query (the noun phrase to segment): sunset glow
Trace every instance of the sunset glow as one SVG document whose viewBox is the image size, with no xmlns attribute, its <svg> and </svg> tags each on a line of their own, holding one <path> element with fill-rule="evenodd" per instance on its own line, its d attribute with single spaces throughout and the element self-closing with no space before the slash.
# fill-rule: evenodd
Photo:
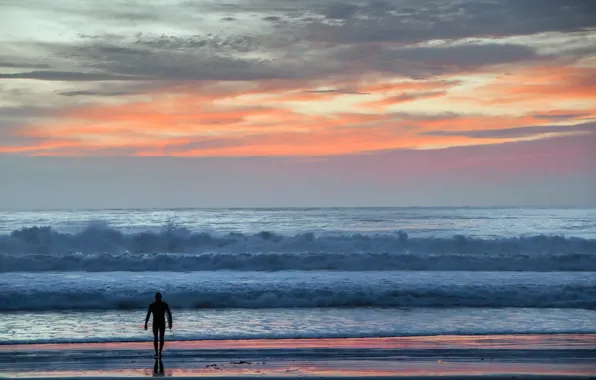
<svg viewBox="0 0 596 380">
<path fill-rule="evenodd" d="M 410 10 L 409 16 L 395 16 L 396 9 L 388 3 L 380 10 L 373 3 L 358 5 L 335 24 L 328 20 L 299 21 L 274 9 L 262 13 L 262 21 L 240 22 L 256 5 L 238 5 L 234 22 L 226 21 L 226 8 L 198 2 L 196 12 L 202 19 L 195 28 L 174 31 L 172 20 L 145 21 L 140 15 L 159 17 L 162 7 L 187 22 L 193 18 L 184 4 L 166 2 L 147 9 L 114 9 L 115 16 L 137 18 L 138 34 L 126 29 L 124 22 L 115 34 L 87 35 L 90 31 L 117 20 L 99 16 L 89 19 L 90 25 L 71 28 L 67 42 L 55 35 L 25 33 L 23 28 L 49 9 L 45 4 L 27 8 L 15 2 L 3 7 L 4 23 L 19 14 L 23 25 L 1 41 L 5 53 L 0 82 L 3 88 L 2 107 L 9 111 L 0 152 L 31 155 L 321 156 L 395 149 L 415 149 L 492 144 L 594 132 L 596 97 L 596 57 L 588 47 L 596 39 L 591 25 L 576 25 L 584 31 L 544 30 L 553 34 L 538 47 L 539 32 L 524 35 L 526 43 L 509 43 L 516 30 L 502 30 L 503 37 L 489 36 L 479 24 L 467 34 L 440 41 L 441 30 L 431 31 L 425 40 L 398 36 L 404 41 L 392 41 L 389 32 L 378 26 L 379 40 L 341 41 L 343 31 L 366 26 L 358 17 L 371 17 L 386 21 L 404 17 L 415 20 L 428 13 L 449 14 L 453 9 Z M 324 15 L 338 4 L 305 2 L 289 7 Z M 570 52 L 564 39 L 572 39 L 582 46 Z M 72 16 L 76 18 L 77 2 L 66 2 Z M 46 26 L 65 33 L 65 26 L 57 23 Z M 71 50 L 70 57 L 61 55 L 63 49 Z M 515 128 L 524 128 L 524 134 L 515 134 Z M 580 5 L 567 12 L 582 12 Z M 303 72 L 293 72 L 298 62 Z M 256 74 L 252 66 L 263 66 Z M 28 49 L 19 48 L 26 41 Z M 279 46 L 290 38 L 293 42 Z M 556 21 L 549 29 L 557 29 Z"/>
<path fill-rule="evenodd" d="M 66 0 L 59 6 L 44 0 L 2 1 L 0 21 L 10 32 L 0 36 L 0 156 L 123 157 L 335 157 L 492 146 L 508 150 L 507 145 L 570 138 L 579 143 L 587 138 L 595 149 L 596 102 L 596 8 L 589 1 L 556 2 L 489 0 L 441 1 L 284 1 L 274 4 L 265 0 L 220 4 L 216 2 L 163 0 L 140 7 L 118 0 L 105 7 L 99 4 Z M 582 150 L 569 159 L 595 173 L 594 154 Z M 561 156 L 555 151 L 540 151 L 545 155 Z"/>
</svg>

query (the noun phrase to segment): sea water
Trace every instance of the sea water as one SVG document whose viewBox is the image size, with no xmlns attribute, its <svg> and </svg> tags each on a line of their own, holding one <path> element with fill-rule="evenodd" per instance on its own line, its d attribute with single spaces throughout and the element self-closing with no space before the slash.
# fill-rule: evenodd
<svg viewBox="0 0 596 380">
<path fill-rule="evenodd" d="M 596 333 L 596 209 L 450 208 L 315 208 L 307 209 L 209 209 L 53 211 L 0 212 L 0 309 L 4 315 L 0 338 L 1 343 L 139 341 L 150 338 L 143 328 L 146 309 L 156 291 L 161 291 L 175 315 L 171 338 L 182 340 L 203 339 L 307 338 L 328 337 L 383 337 L 420 335 L 538 333 Z"/>
</svg>

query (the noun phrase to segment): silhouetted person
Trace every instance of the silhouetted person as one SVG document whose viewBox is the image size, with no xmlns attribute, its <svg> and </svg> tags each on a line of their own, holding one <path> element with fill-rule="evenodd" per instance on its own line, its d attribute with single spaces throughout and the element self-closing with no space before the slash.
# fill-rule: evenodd
<svg viewBox="0 0 596 380">
<path fill-rule="evenodd" d="M 152 325 L 153 329 L 154 339 L 155 356 L 161 356 L 164 347 L 165 325 L 165 318 L 167 312 L 168 326 L 171 331 L 172 325 L 172 316 L 168 304 L 162 301 L 162 295 L 158 291 L 155 295 L 155 302 L 149 305 L 145 323 L 145 331 L 147 327 L 150 316 L 153 314 L 153 321 Z M 158 353 L 158 333 L 160 342 Z"/>
</svg>

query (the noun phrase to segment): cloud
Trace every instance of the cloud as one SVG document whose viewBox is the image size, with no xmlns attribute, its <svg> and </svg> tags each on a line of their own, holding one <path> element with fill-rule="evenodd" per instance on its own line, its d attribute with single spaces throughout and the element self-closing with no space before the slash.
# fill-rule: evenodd
<svg viewBox="0 0 596 380">
<path fill-rule="evenodd" d="M 526 136 L 526 126 L 544 127 L 565 120 L 587 121 L 594 113 L 595 74 L 586 42 L 578 43 L 581 35 L 593 36 L 595 6 L 586 1 L 447 0 L 439 3 L 430 0 L 368 1 L 300 0 L 257 0 L 232 3 L 165 0 L 138 7 L 126 0 L 114 0 L 110 6 L 67 0 L 57 3 L 34 0 L 8 3 L 0 21 L 14 32 L 0 38 L 2 51 L 0 104 L 10 105 L 13 113 L 23 113 L 9 120 L 13 141 L 21 141 L 25 152 L 48 151 L 59 154 L 89 149 L 90 155 L 117 152 L 131 154 L 238 155 L 312 155 L 339 154 L 390 149 L 422 149 L 501 142 Z M 30 104 L 46 104 L 46 113 L 32 116 Z M 567 34 L 574 32 L 576 41 L 563 53 Z M 27 94 L 14 95 L 19 88 L 27 88 Z M 581 57 L 568 53 L 583 48 Z M 37 27 L 54 31 L 40 34 Z M 493 132 L 518 128 L 517 132 Z"/>
<path fill-rule="evenodd" d="M 499 27 L 499 36 L 515 33 L 518 11 L 528 15 L 528 9 L 512 1 L 448 1 L 439 6 L 425 0 L 417 1 L 323 2 L 305 1 L 294 2 L 261 0 L 254 3 L 242 2 L 234 6 L 203 3 L 191 4 L 175 1 L 152 4 L 139 9 L 117 0 L 110 9 L 92 4 L 83 8 L 73 1 L 52 7 L 45 3 L 39 3 L 40 11 L 69 15 L 99 28 L 109 22 L 119 25 L 108 33 L 80 35 L 70 41 L 26 43 L 26 50 L 51 57 L 55 70 L 0 74 L 0 79 L 28 79 L 65 81 L 200 80 L 255 80 L 289 78 L 309 79 L 322 78 L 332 75 L 359 75 L 374 73 L 412 77 L 440 75 L 476 69 L 491 65 L 547 59 L 532 47 L 519 44 L 470 41 L 466 44 L 445 42 L 441 45 L 412 45 L 436 39 L 446 40 L 487 35 L 483 30 L 488 23 Z M 564 6 L 546 1 L 534 17 L 525 18 L 520 25 L 526 25 L 536 18 L 548 17 L 548 25 L 557 25 L 553 20 L 554 15 L 578 23 L 577 30 L 588 21 L 585 17 L 586 6 L 575 0 Z M 194 18 L 200 15 L 188 10 L 204 11 L 199 17 L 218 16 L 215 23 L 224 18 L 241 20 L 238 27 L 230 27 L 227 20 L 219 27 L 200 29 Z M 17 52 L 7 58 L 16 62 L 24 60 Z M 134 34 L 127 26 L 127 21 L 136 23 Z M 311 21 L 305 21 L 305 17 L 295 17 L 296 13 L 310 15 Z M 505 31 L 499 19 L 510 20 Z M 256 12 L 261 18 L 247 21 Z M 3 42 L 9 47 L 21 42 Z M 490 23 L 482 17 L 494 16 Z M 343 20 L 337 23 L 324 20 Z M 453 28 L 462 30 L 454 33 Z"/>
<path fill-rule="evenodd" d="M 377 101 L 369 102 L 362 105 L 368 107 L 388 107 L 399 104 L 416 101 L 417 100 L 434 98 L 446 96 L 447 91 L 429 91 L 427 92 L 409 92 L 403 93 L 399 95 L 386 97 Z"/>
<path fill-rule="evenodd" d="M 349 90 L 337 89 L 330 89 L 328 90 L 314 90 L 304 91 L 307 93 L 313 93 L 326 94 L 331 93 L 338 94 L 359 95 L 367 95 L 371 93 L 353 91 Z"/>
<path fill-rule="evenodd" d="M 0 74 L 0 79 L 31 79 L 51 81 L 115 81 L 132 80 L 136 81 L 150 79 L 147 77 L 134 76 L 118 75 L 102 73 L 69 72 L 53 71 L 33 71 L 31 72 L 24 72 L 12 74 Z M 160 79 L 158 78 L 150 78 L 153 79 Z"/>
<path fill-rule="evenodd" d="M 262 18 L 263 21 L 276 22 L 281 21 L 282 19 L 281 17 L 275 16 L 267 16 Z"/>
<path fill-rule="evenodd" d="M 516 44 L 501 44 L 488 43 L 477 45 L 472 44 L 430 47 L 415 47 L 389 50 L 385 53 L 388 58 L 438 65 L 465 67 L 477 67 L 487 65 L 492 65 L 536 59 L 537 55 L 535 49 L 530 47 Z"/>
<path fill-rule="evenodd" d="M 439 2 L 432 0 L 374 0 L 370 1 L 306 0 L 254 0 L 249 2 L 196 4 L 186 3 L 188 8 L 194 11 L 229 13 L 239 17 L 246 14 L 264 13 L 296 19 L 295 23 L 307 29 L 311 38 L 317 40 L 331 40 L 340 43 L 350 43 L 391 41 L 408 43 L 427 40 L 442 39 L 457 39 L 484 36 L 499 36 L 529 34 L 557 31 L 580 30 L 596 26 L 593 16 L 596 12 L 596 7 L 592 2 L 584 0 L 524 0 L 447 0 Z M 503 20 L 508 20 L 505 28 Z"/>
<path fill-rule="evenodd" d="M 59 95 L 71 97 L 74 96 L 119 96 L 130 95 L 131 93 L 132 92 L 120 91 L 111 92 L 93 91 L 86 91 L 80 90 L 82 91 L 74 91 L 60 92 Z"/>
<path fill-rule="evenodd" d="M 17 107 L 13 106 L 0 106 L 0 115 L 2 115 L 2 121 L 6 121 L 7 119 L 11 119 L 27 117 L 36 117 L 50 115 L 53 110 L 43 107 L 30 105 L 28 106 Z"/>
<path fill-rule="evenodd" d="M 532 116 L 537 119 L 555 121 L 559 121 L 559 120 L 563 121 L 581 118 L 588 117 L 592 114 L 588 112 L 574 113 L 566 113 L 563 111 L 562 113 L 556 112 L 548 114 L 537 114 Z"/>
<path fill-rule="evenodd" d="M 562 104 L 567 104 L 581 102 L 596 102 L 596 68 L 588 66 L 559 66 L 551 64 L 537 67 L 524 67 L 514 70 L 508 75 L 503 75 L 490 82 L 474 88 L 473 93 L 452 100 L 460 100 L 465 102 L 497 106 L 518 106 L 522 105 L 526 107 L 538 104 L 555 109 L 560 108 Z"/>
<path fill-rule="evenodd" d="M 0 61 L 0 68 L 8 68 L 29 69 L 46 69 L 51 68 L 51 66 L 47 64 L 28 63 L 18 62 L 4 62 Z"/>
<path fill-rule="evenodd" d="M 537 62 L 548 58 L 540 55 L 532 47 L 516 44 L 485 43 L 461 45 L 447 44 L 439 46 L 425 47 L 405 47 L 386 45 L 356 44 L 336 49 L 332 56 L 335 61 L 344 63 L 342 69 L 352 72 L 359 71 L 380 72 L 393 75 L 415 78 L 428 77 L 450 74 L 456 74 L 492 66 L 505 64 Z"/>
<path fill-rule="evenodd" d="M 360 87 L 375 91 L 368 95 L 356 95 L 333 92 L 311 93 L 312 89 L 288 87 L 289 84 L 247 89 L 243 91 L 225 86 L 218 93 L 216 81 L 208 94 L 201 91 L 155 94 L 152 100 L 140 99 L 123 103 L 98 106 L 88 105 L 71 109 L 61 115 L 59 121 L 32 125 L 21 130 L 22 137 L 36 138 L 20 149 L 22 153 L 60 155 L 83 154 L 108 154 L 195 156 L 324 156 L 399 149 L 428 149 L 453 146 L 506 142 L 525 137 L 528 123 L 535 120 L 533 113 L 522 118 L 500 117 L 484 115 L 423 114 L 380 112 L 364 113 L 351 111 L 335 112 L 322 111 L 302 113 L 285 103 L 268 101 L 279 97 L 311 103 L 319 96 L 371 96 L 387 90 L 395 91 L 401 88 L 421 89 L 452 85 L 450 82 L 413 82 L 368 84 Z M 497 133 L 493 130 L 477 132 L 470 128 L 489 130 L 498 125 L 507 125 L 518 130 Z M 423 100 L 426 96 L 413 96 L 406 94 L 411 102 Z M 0 148 L 0 152 L 17 152 L 16 147 Z M 550 127 L 538 128 L 532 131 L 553 132 Z"/>
<path fill-rule="evenodd" d="M 562 135 L 582 133 L 596 134 L 596 122 L 590 122 L 577 125 L 553 125 L 531 126 L 512 128 L 481 130 L 455 131 L 428 131 L 423 134 L 433 136 L 456 136 L 474 138 L 518 138 L 535 137 L 543 135 Z"/>
<path fill-rule="evenodd" d="M 557 0 L 533 0 L 527 1 L 507 0 L 491 1 L 473 0 L 436 2 L 428 0 L 371 2 L 360 6 L 355 2 L 332 5 L 328 9 L 323 8 L 319 13 L 332 19 L 340 19 L 344 22 L 330 24 L 322 21 L 315 21 L 309 27 L 313 39 L 329 38 L 338 43 L 386 42 L 399 42 L 405 44 L 438 39 L 442 40 L 532 34 L 556 31 L 575 31 L 596 26 L 593 16 L 596 12 L 596 7 L 588 1 L 580 0 L 561 1 Z M 314 13 L 318 7 L 308 9 Z M 506 28 L 501 20 L 507 20 Z"/>
<path fill-rule="evenodd" d="M 338 3 L 333 3 L 328 6 L 323 12 L 324 16 L 330 19 L 345 19 L 354 16 L 357 12 L 361 10 L 361 7 L 357 5 L 344 2 L 336 2 Z"/>
<path fill-rule="evenodd" d="M 153 80 L 188 81 L 211 80 L 256 80 L 282 78 L 303 78 L 308 76 L 309 70 L 318 70 L 311 65 L 306 67 L 297 62 L 277 61 L 270 58 L 260 57 L 246 58 L 241 54 L 252 51 L 259 52 L 256 48 L 251 47 L 252 40 L 243 38 L 212 39 L 155 37 L 126 42 L 125 40 L 117 42 L 92 40 L 83 44 L 56 44 L 40 47 L 54 52 L 56 56 L 72 57 L 85 66 L 100 69 L 100 73 L 42 71 L 13 74 L 1 74 L 0 78 L 24 78 L 46 80 L 95 81 L 109 80 L 132 81 Z"/>
</svg>

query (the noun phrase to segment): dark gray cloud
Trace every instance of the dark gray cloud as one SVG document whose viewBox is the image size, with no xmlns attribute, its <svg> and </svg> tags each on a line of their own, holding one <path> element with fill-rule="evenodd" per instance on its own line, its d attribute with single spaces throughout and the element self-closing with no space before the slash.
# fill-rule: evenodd
<svg viewBox="0 0 596 380">
<path fill-rule="evenodd" d="M 416 37 L 424 39 L 476 37 L 480 35 L 502 36 L 543 32 L 578 30 L 595 26 L 596 3 L 590 0 L 370 0 L 253 0 L 247 1 L 200 3 L 186 1 L 183 6 L 197 12 L 206 11 L 236 14 L 264 13 L 285 14 L 289 16 L 303 15 L 303 20 L 323 25 L 333 25 L 343 32 L 354 32 L 371 27 L 367 33 L 349 33 L 339 37 L 348 40 L 355 39 L 359 41 L 375 39 L 375 31 L 382 31 L 376 36 L 381 40 L 401 40 Z M 403 35 L 388 32 L 407 32 Z M 333 23 L 325 23 L 326 19 Z"/>
<path fill-rule="evenodd" d="M 47 116 L 52 110 L 44 107 L 34 106 L 28 105 L 30 106 L 0 106 L 0 114 L 3 120 L 27 117 L 34 117 Z"/>
<path fill-rule="evenodd" d="M 267 16 L 262 18 L 263 21 L 275 22 L 283 20 L 282 19 L 282 18 L 278 16 Z"/>
<path fill-rule="evenodd" d="M 588 116 L 591 114 L 589 113 L 569 113 L 567 114 L 558 114 L 554 115 L 546 114 L 539 114 L 533 115 L 533 118 L 545 120 L 553 120 L 551 121 L 566 120 L 575 119 Z"/>
<path fill-rule="evenodd" d="M 520 138 L 536 136 L 555 133 L 580 133 L 584 132 L 589 133 L 596 133 L 596 122 L 590 122 L 577 125 L 557 125 L 535 126 L 530 126 L 514 128 L 499 129 L 481 130 L 455 131 L 433 131 L 425 132 L 424 135 L 437 136 L 460 136 L 472 138 Z"/>
<path fill-rule="evenodd" d="M 291 71 L 281 70 L 264 62 L 223 57 L 202 57 L 193 55 L 177 54 L 162 55 L 156 54 L 117 53 L 109 56 L 97 54 L 90 49 L 86 61 L 106 71 L 102 73 L 72 72 L 60 71 L 36 71 L 7 74 L 0 74 L 0 79 L 32 79 L 50 81 L 70 81 L 74 82 L 97 81 L 126 81 L 199 80 L 253 80 L 283 78 L 289 78 L 293 76 Z"/>
<path fill-rule="evenodd" d="M 33 79 L 51 81 L 112 81 L 135 80 L 160 79 L 158 78 L 154 78 L 135 76 L 129 76 L 116 74 L 100 73 L 72 72 L 60 71 L 32 71 L 28 72 L 24 72 L 12 74 L 0 74 L 0 79 Z"/>
<path fill-rule="evenodd" d="M 46 69 L 51 68 L 51 66 L 47 64 L 30 63 L 18 62 L 4 62 L 0 61 L 0 68 L 7 68 L 28 69 Z"/>
<path fill-rule="evenodd" d="M 289 62 L 282 57 L 278 60 L 256 56 L 250 58 L 242 57 L 243 53 L 252 52 L 257 53 L 261 47 L 256 38 L 240 36 L 236 37 L 198 36 L 183 37 L 162 35 L 153 37 L 138 34 L 134 39 L 116 38 L 109 36 L 103 39 L 93 38 L 87 39 L 80 43 L 66 44 L 43 44 L 38 48 L 53 52 L 55 56 L 64 57 L 68 64 L 92 69 L 100 72 L 33 71 L 14 74 L 1 74 L 0 79 L 21 78 L 49 80 L 96 81 L 118 80 L 122 81 L 157 80 L 186 81 L 201 80 L 252 80 L 305 77 L 311 73 L 312 65 L 306 66 L 298 62 Z"/>
<path fill-rule="evenodd" d="M 361 7 L 357 5 L 344 2 L 338 2 L 330 5 L 322 12 L 324 16 L 330 19 L 344 19 L 349 18 L 355 15 L 359 11 Z"/>
<path fill-rule="evenodd" d="M 559 1 L 467 0 L 448 0 L 439 2 L 429 0 L 321 1 L 257 0 L 232 4 L 178 3 L 137 7 L 125 1 L 117 1 L 108 10 L 88 2 L 89 7 L 76 7 L 73 11 L 99 22 L 105 22 L 106 17 L 112 20 L 127 20 L 139 23 L 139 33 L 133 36 L 113 34 L 79 34 L 81 40 L 68 44 L 31 43 L 30 49 L 47 52 L 55 58 L 62 59 L 67 70 L 26 71 L 18 73 L 0 73 L 0 79 L 32 79 L 62 81 L 194 80 L 252 80 L 290 78 L 315 78 L 338 74 L 378 71 L 412 77 L 432 76 L 489 65 L 522 61 L 541 58 L 532 47 L 512 44 L 468 44 L 404 47 L 403 45 L 429 40 L 487 36 L 502 36 L 553 30 L 578 30 L 596 25 L 595 20 L 587 15 L 596 9 L 590 2 L 578 0 Z M 168 23 L 178 13 L 181 25 L 200 10 L 206 15 L 219 14 L 229 20 L 260 14 L 260 20 L 277 24 L 275 33 L 256 27 L 252 33 L 240 33 L 234 29 L 195 33 L 190 35 L 166 34 L 154 35 L 142 26 L 158 20 Z M 58 13 L 71 10 L 73 4 L 52 5 L 39 1 L 40 6 Z M 383 46 L 367 43 L 380 41 L 398 42 L 403 44 Z M 18 56 L 8 62 L 19 62 Z M 506 28 L 501 20 L 507 20 Z"/>
<path fill-rule="evenodd" d="M 404 93 L 394 97 L 390 98 L 391 101 L 396 103 L 410 101 L 420 99 L 445 95 L 448 92 L 444 91 L 427 91 L 423 92 L 412 92 Z"/>
<path fill-rule="evenodd" d="M 175 15 L 181 13 L 174 1 L 168 1 L 150 2 L 134 0 L 111 0 L 108 7 L 105 3 L 87 0 L 66 0 L 58 2 L 43 0 L 4 0 L 5 4 L 0 1 L 0 6 L 12 7 L 16 8 L 21 7 L 30 9 L 34 9 L 40 14 L 45 14 L 53 17 L 63 15 L 69 15 L 68 19 L 63 22 L 68 22 L 76 18 L 98 21 L 110 24 L 148 22 L 154 22 L 161 19 L 169 19 Z"/>
<path fill-rule="evenodd" d="M 439 65 L 453 65 L 462 67 L 473 67 L 494 64 L 499 64 L 534 59 L 538 58 L 534 49 L 527 46 L 512 44 L 487 44 L 475 45 L 470 44 L 466 45 L 445 46 L 437 47 L 419 47 L 398 49 L 384 53 L 390 58 Z"/>
<path fill-rule="evenodd" d="M 133 22 L 137 33 L 126 35 L 120 28 L 101 35 L 91 31 L 78 34 L 79 39 L 68 43 L 41 43 L 14 41 L 14 45 L 46 55 L 52 59 L 52 70 L 24 70 L 51 68 L 44 64 L 31 63 L 29 67 L 17 64 L 28 60 L 15 54 L 4 58 L 6 68 L 22 68 L 21 72 L 0 72 L 0 80 L 31 79 L 50 81 L 95 82 L 114 81 L 129 82 L 132 87 L 139 81 L 156 81 L 155 85 L 160 87 L 166 81 L 301 79 L 323 79 L 335 76 L 358 76 L 373 72 L 413 78 L 423 78 L 475 69 L 490 65 L 553 58 L 539 55 L 535 49 L 525 45 L 474 42 L 436 45 L 411 45 L 429 40 L 477 37 L 494 37 L 552 31 L 570 31 L 596 27 L 594 2 L 581 0 L 442 0 L 374 0 L 370 1 L 294 0 L 265 0 L 199 3 L 173 0 L 141 6 L 136 2 L 115 0 L 110 8 L 90 1 L 83 7 L 74 2 L 54 3 L 31 0 L 26 4 L 54 16 L 61 14 L 75 14 L 97 25 L 116 25 L 124 27 Z M 201 30 L 199 21 L 209 17 L 213 20 L 243 21 L 242 26 L 224 22 L 221 29 Z M 66 92 L 61 95 L 79 96 L 102 95 L 100 90 L 84 88 Z M 178 27 L 188 33 L 154 33 L 158 24 L 166 30 Z M 19 2 L 10 2 L 13 7 L 26 6 Z M 114 91 L 106 91 L 105 96 L 115 96 Z M 129 92 L 125 87 L 115 93 Z"/>
<path fill-rule="evenodd" d="M 315 40 L 332 40 L 338 43 L 354 43 L 388 41 L 407 43 L 420 42 L 428 40 L 521 35 L 555 31 L 577 31 L 596 27 L 596 2 L 588 0 L 451 0 L 419 0 L 413 1 L 396 0 L 371 2 L 360 4 L 356 2 L 344 2 L 327 5 L 311 5 L 310 11 L 339 22 L 329 23 L 324 20 L 313 21 L 309 27 L 310 37 Z"/>
<path fill-rule="evenodd" d="M 464 71 L 492 65 L 546 59 L 546 57 L 538 55 L 533 47 L 515 44 L 508 44 L 487 43 L 483 44 L 446 45 L 431 47 L 382 47 L 367 44 L 351 45 L 334 51 L 334 59 L 339 62 L 344 62 L 343 66 L 348 68 L 352 66 L 357 70 L 366 67 L 371 70 L 418 78 Z"/>
<path fill-rule="evenodd" d="M 319 78 L 348 73 L 356 74 L 369 71 L 383 72 L 410 77 L 424 77 L 472 69 L 488 65 L 542 59 L 531 47 L 511 44 L 455 45 L 448 46 L 399 48 L 356 45 L 338 49 L 324 49 L 314 52 L 295 51 L 291 45 L 285 47 L 275 38 L 260 38 L 244 36 L 225 38 L 159 36 L 154 39 L 142 36 L 133 42 L 117 44 L 106 41 L 90 41 L 81 46 L 55 46 L 55 53 L 83 63 L 105 73 L 72 73 L 41 71 L 17 74 L 3 74 L 0 78 L 32 78 L 50 80 L 134 80 L 150 79 L 167 80 L 245 80 Z M 258 58 L 260 52 L 274 54 L 277 58 Z M 246 58 L 242 53 L 255 53 L 253 58 Z"/>
<path fill-rule="evenodd" d="M 113 92 L 91 91 L 69 91 L 65 92 L 60 92 L 59 95 L 71 97 L 78 96 L 121 96 L 130 95 L 131 93 L 132 92 L 120 91 Z"/>
<path fill-rule="evenodd" d="M 341 94 L 360 95 L 367 95 L 371 93 L 354 91 L 342 89 L 330 89 L 328 90 L 318 90 L 304 91 L 307 93 L 336 93 Z"/>
<path fill-rule="evenodd" d="M 274 37 L 261 37 L 245 35 L 237 35 L 231 36 L 198 34 L 189 36 L 161 35 L 157 36 L 140 33 L 136 35 L 134 40 L 130 42 L 128 46 L 114 45 L 122 40 L 122 37 L 116 38 L 114 42 L 108 40 L 103 43 L 99 43 L 93 44 L 87 47 L 81 47 L 81 53 L 84 53 L 86 49 L 92 48 L 100 54 L 150 54 L 152 52 L 146 48 L 176 52 L 198 53 L 197 52 L 213 54 L 217 53 L 224 54 L 249 52 L 253 52 L 262 49 L 267 50 L 267 43 L 271 43 Z"/>
</svg>

